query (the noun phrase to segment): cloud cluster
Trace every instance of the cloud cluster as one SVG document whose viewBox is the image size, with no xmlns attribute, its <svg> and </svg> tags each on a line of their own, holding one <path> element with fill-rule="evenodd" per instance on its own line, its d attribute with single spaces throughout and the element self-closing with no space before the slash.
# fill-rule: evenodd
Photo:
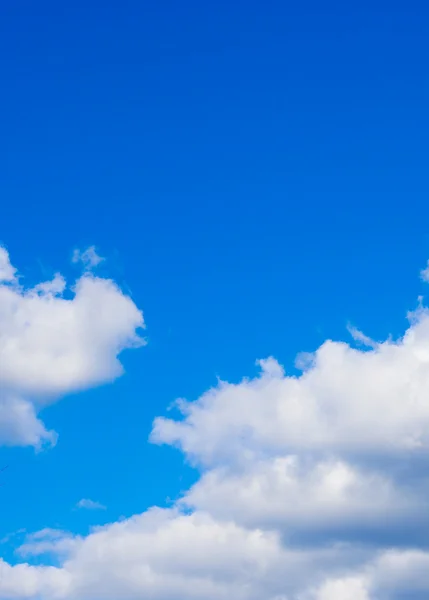
<svg viewBox="0 0 429 600">
<path fill-rule="evenodd" d="M 64 279 L 59 273 L 50 281 L 27 288 L 22 285 L 5 249 L 0 247 L 0 443 L 38 446 L 55 441 L 55 433 L 47 430 L 38 416 L 40 409 L 67 393 L 110 381 L 121 375 L 123 369 L 117 357 L 123 349 L 140 345 L 143 341 L 138 332 L 144 325 L 142 314 L 130 298 L 123 294 L 114 282 L 86 273 L 77 280 L 72 288 L 68 290 Z"/>
<path fill-rule="evenodd" d="M 153 443 L 175 445 L 202 471 L 199 480 L 170 508 L 153 508 L 128 519 L 97 528 L 85 537 L 49 530 L 31 535 L 18 552 L 29 561 L 14 566 L 0 562 L 0 598 L 43 600 L 136 600 L 142 598 L 157 600 L 393 600 L 428 598 L 429 590 L 429 311 L 422 307 L 410 315 L 409 327 L 401 339 L 376 343 L 352 328 L 355 341 L 366 346 L 361 350 L 343 342 L 326 341 L 312 356 L 300 356 L 301 375 L 288 375 L 273 357 L 259 362 L 260 374 L 237 383 L 220 382 L 194 402 L 179 401 L 179 419 L 159 417 L 154 422 L 151 438 Z M 99 359 L 87 370 L 75 358 L 83 349 L 71 335 L 61 348 L 80 366 L 58 380 L 73 381 L 73 389 L 107 379 L 106 372 L 116 375 L 117 361 L 111 340 L 121 340 L 116 349 L 135 343 L 134 330 L 140 323 L 137 309 L 109 282 L 85 277 L 77 285 L 73 302 L 80 306 L 78 285 L 100 285 L 92 295 L 85 291 L 85 301 L 102 313 L 115 302 L 123 302 L 123 325 L 112 324 L 116 335 L 106 335 L 105 320 L 91 331 Z M 30 382 L 32 394 L 40 393 L 44 401 L 65 391 L 48 367 L 58 361 L 58 339 L 49 337 L 41 348 L 39 371 L 45 372 L 42 385 L 27 364 L 33 350 L 25 340 L 25 328 L 15 328 L 20 368 Z M 58 292 L 7 290 L 26 298 L 52 302 L 43 322 L 48 330 L 51 319 L 67 332 L 66 319 L 57 319 Z M 45 556 L 45 566 L 31 564 L 30 556 Z M 6 265 L 3 272 L 14 278 L 14 272 Z M 16 394 L 29 394 L 15 386 Z"/>
</svg>

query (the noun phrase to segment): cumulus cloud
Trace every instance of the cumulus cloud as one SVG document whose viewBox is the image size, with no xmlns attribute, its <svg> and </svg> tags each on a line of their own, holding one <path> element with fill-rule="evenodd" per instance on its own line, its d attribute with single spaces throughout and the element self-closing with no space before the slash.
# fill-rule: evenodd
<svg viewBox="0 0 429 600">
<path fill-rule="evenodd" d="M 178 421 L 164 418 L 156 418 L 152 435 L 153 442 L 178 445 L 193 461 L 209 466 L 230 462 L 233 456 L 238 461 L 251 460 L 263 453 L 270 455 L 296 453 L 339 453 L 343 455 L 384 456 L 427 448 L 429 441 L 429 311 L 422 309 L 412 315 L 412 322 L 402 339 L 378 344 L 376 348 L 366 351 L 356 349 L 343 342 L 326 341 L 315 353 L 308 369 L 299 377 L 285 375 L 280 366 L 274 367 L 272 361 L 262 363 L 260 377 L 235 384 L 221 382 L 195 402 L 182 402 L 178 404 L 184 418 Z"/>
<path fill-rule="evenodd" d="M 21 555 L 39 557 L 48 554 L 60 562 L 59 566 L 20 563 L 14 566 L 0 561 L 0 598 L 87 600 L 95 598 L 113 600 L 119 597 L 129 600 L 148 597 L 158 600 L 189 600 L 214 600 L 235 598 L 248 600 L 400 600 L 405 594 L 429 590 L 428 572 L 429 554 L 422 551 L 390 550 L 375 552 L 348 544 L 334 544 L 322 547 L 294 547 L 284 542 L 275 531 L 244 528 L 231 521 L 218 521 L 206 513 L 197 511 L 189 515 L 182 514 L 176 509 L 153 509 L 124 521 L 98 528 L 84 539 L 61 532 L 42 532 L 19 549 Z"/>
<path fill-rule="evenodd" d="M 33 598 L 42 593 L 44 598 L 64 597 L 89 600 L 95 598 L 119 598 L 134 599 L 146 597 L 162 600 L 186 600 L 193 598 L 200 600 L 212 600 L 236 598 L 243 600 L 276 599 L 281 594 L 288 594 L 305 585 L 309 572 L 313 573 L 313 581 L 321 580 L 325 571 L 338 572 L 353 560 L 347 547 L 308 550 L 284 548 L 279 537 L 275 532 L 243 528 L 232 522 L 217 521 L 206 513 L 196 512 L 190 515 L 181 514 L 177 509 L 152 509 L 128 520 L 99 528 L 84 539 L 78 539 L 72 544 L 68 533 L 47 543 L 41 539 L 43 552 L 54 550 L 56 544 L 63 563 L 53 573 L 38 566 L 25 566 L 35 573 L 29 578 L 37 583 L 26 596 L 14 578 L 14 567 L 5 569 L 0 585 L 0 598 L 4 590 L 18 589 L 19 597 Z M 33 540 L 31 551 L 38 556 L 42 553 Z M 52 579 L 57 582 L 57 588 L 52 588 Z M 64 548 L 68 549 L 68 556 L 63 556 Z"/>
<path fill-rule="evenodd" d="M 77 508 L 85 509 L 90 510 L 105 510 L 107 506 L 105 506 L 99 502 L 91 500 L 92 499 L 81 499 L 76 505 Z"/>
<path fill-rule="evenodd" d="M 0 598 L 43 600 L 136 600 L 141 597 L 156 600 L 224 600 L 396 600 L 429 597 L 429 555 L 425 533 L 429 524 L 427 467 L 429 460 L 429 311 L 422 306 L 409 315 L 409 326 L 401 339 L 375 343 L 355 330 L 354 339 L 365 348 L 328 340 L 310 356 L 301 357 L 302 374 L 290 376 L 274 358 L 259 361 L 260 374 L 235 384 L 223 381 L 194 401 L 178 401 L 179 419 L 158 417 L 154 422 L 151 441 L 179 447 L 201 470 L 200 478 L 170 509 L 152 508 L 139 515 L 98 528 L 83 537 L 48 529 L 29 536 L 17 552 L 29 563 L 0 564 Z M 41 388 L 44 399 L 61 389 L 55 377 L 44 377 L 42 386 L 29 368 L 33 391 Z M 104 377 L 78 368 L 80 387 Z M 31 298 L 59 298 L 60 292 L 33 291 Z M 32 556 L 45 557 L 43 566 L 30 564 Z M 74 348 L 75 341 L 68 337 L 66 348 Z M 56 358 L 48 354 L 46 364 Z"/>
<path fill-rule="evenodd" d="M 56 434 L 47 430 L 38 415 L 42 407 L 55 401 L 64 394 L 113 380 L 122 374 L 122 366 L 118 358 L 123 349 L 141 345 L 143 341 L 138 332 L 144 326 L 143 315 L 130 298 L 124 294 L 112 280 L 95 277 L 86 273 L 76 281 L 65 296 L 66 281 L 59 273 L 50 281 L 40 283 L 28 289 L 19 283 L 16 270 L 11 264 L 7 252 L 0 247 L 0 358 L 0 443 L 37 446 L 55 442 Z"/>
</svg>

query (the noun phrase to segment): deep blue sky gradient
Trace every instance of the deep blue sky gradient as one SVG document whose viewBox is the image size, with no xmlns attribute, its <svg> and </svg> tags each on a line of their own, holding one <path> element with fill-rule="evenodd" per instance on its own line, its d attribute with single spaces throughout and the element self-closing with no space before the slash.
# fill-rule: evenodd
<svg viewBox="0 0 429 600">
<path fill-rule="evenodd" d="M 116 279 L 146 313 L 148 346 L 124 355 L 127 375 L 115 384 L 71 397 L 44 411 L 44 422 L 61 433 L 56 450 L 34 456 L 33 450 L 1 450 L 0 461 L 10 464 L 1 498 L 8 517 L 0 523 L 0 536 L 23 527 L 31 531 L 50 525 L 84 532 L 92 519 L 112 520 L 175 497 L 195 476 L 175 451 L 146 444 L 152 421 L 177 397 L 195 398 L 220 378 L 234 380 L 255 373 L 254 360 L 274 354 L 291 372 L 296 352 L 313 350 L 328 337 L 347 339 L 346 325 L 350 321 L 376 339 L 404 332 L 406 314 L 423 290 L 417 274 L 429 256 L 428 149 L 429 130 L 428 5 L 423 2 L 265 2 L 127 1 L 123 2 L 3 0 L 0 9 L 1 134 L 0 155 L 0 240 L 8 246 L 12 260 L 32 283 L 59 270 L 71 278 L 77 274 L 69 262 L 73 248 L 95 244 L 108 260 L 100 271 Z M 104 514 L 74 512 L 70 508 L 82 497 L 91 497 L 109 506 Z"/>
</svg>

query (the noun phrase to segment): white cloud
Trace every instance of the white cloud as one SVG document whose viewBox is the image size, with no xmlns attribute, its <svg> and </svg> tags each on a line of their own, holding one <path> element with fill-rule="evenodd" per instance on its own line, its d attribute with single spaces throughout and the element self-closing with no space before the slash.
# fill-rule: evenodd
<svg viewBox="0 0 429 600">
<path fill-rule="evenodd" d="M 367 583 L 362 579 L 358 577 L 350 577 L 346 578 L 333 580 L 329 580 L 322 584 L 321 588 L 315 593 L 315 600 L 370 600 L 370 596 L 367 587 Z"/>
<path fill-rule="evenodd" d="M 83 251 L 76 249 L 74 250 L 72 258 L 72 262 L 77 263 L 81 262 L 86 270 L 90 270 L 95 267 L 99 265 L 105 259 L 99 255 L 96 251 L 95 246 L 92 246 Z"/>
<path fill-rule="evenodd" d="M 276 455 L 311 453 L 341 453 L 345 455 L 390 455 L 400 452 L 413 452 L 427 448 L 429 443 L 429 311 L 422 309 L 412 315 L 413 320 L 404 337 L 396 342 L 386 341 L 370 351 L 357 350 L 342 342 L 326 341 L 314 354 L 310 367 L 299 377 L 285 376 L 279 366 L 262 362 L 262 371 L 259 377 L 236 384 L 221 382 L 194 402 L 182 402 L 178 405 L 185 419 L 179 421 L 163 418 L 155 419 L 152 437 L 153 442 L 177 445 L 193 460 L 207 466 L 220 465 L 234 461 L 252 461 L 261 454 Z"/>
<path fill-rule="evenodd" d="M 46 430 L 38 415 L 39 409 L 67 393 L 111 381 L 123 373 L 118 356 L 123 349 L 137 346 L 143 343 L 138 331 L 144 324 L 142 314 L 129 297 L 123 294 L 113 281 L 86 274 L 77 280 L 68 297 L 64 296 L 66 281 L 58 273 L 52 281 L 40 283 L 30 289 L 22 287 L 15 278 L 0 284 L 0 443 L 37 446 L 55 441 L 55 434 Z M 7 254 L 2 248 L 4 260 L 1 267 L 4 279 L 16 271 L 11 265 Z"/>
<path fill-rule="evenodd" d="M 429 592 L 429 553 L 413 550 L 373 551 L 348 544 L 339 544 L 317 548 L 305 547 L 289 548 L 276 532 L 243 528 L 230 521 L 217 521 L 207 514 L 198 511 L 190 515 L 181 514 L 175 509 L 152 509 L 131 519 L 98 528 L 86 538 L 74 538 L 67 533 L 47 531 L 37 534 L 19 549 L 21 555 L 39 557 L 50 553 L 60 565 L 56 567 L 24 564 L 12 566 L 0 561 L 0 598 L 86 600 L 100 599 L 113 600 L 119 597 L 128 600 L 149 597 L 155 600 L 198 600 L 214 600 L 235 598 L 241 600 L 399 600 L 406 593 Z"/>
<path fill-rule="evenodd" d="M 92 499 L 82 499 L 77 503 L 76 507 L 78 508 L 92 510 L 105 510 L 107 506 L 105 506 L 99 502 L 91 500 Z"/>
<path fill-rule="evenodd" d="M 60 569 L 50 566 L 46 566 L 34 567 L 26 563 L 18 564 L 13 566 L 0 559 L 0 597 L 8 600 L 13 599 L 19 600 L 27 599 L 56 598 L 65 598 L 69 587 L 67 579 L 67 574 Z"/>
<path fill-rule="evenodd" d="M 6 393 L 1 387 L 0 382 L 0 438 L 1 444 L 10 446 L 17 445 L 29 445 L 38 448 L 43 445 L 55 445 L 57 438 L 55 431 L 48 431 L 41 420 L 37 416 L 36 409 L 32 402 L 23 398 L 14 395 L 12 391 Z"/>
<path fill-rule="evenodd" d="M 78 538 L 73 544 L 68 534 L 47 541 L 41 536 L 41 550 L 34 539 L 30 551 L 36 555 L 54 551 L 57 544 L 61 565 L 55 571 L 56 590 L 52 588 L 53 573 L 37 566 L 28 567 L 35 574 L 29 579 L 37 582 L 26 596 L 20 589 L 21 583 L 14 580 L 14 567 L 6 569 L 0 581 L 0 597 L 7 597 L 3 590 L 16 589 L 18 597 L 66 598 L 84 600 L 96 598 L 115 599 L 119 597 L 129 600 L 145 597 L 162 600 L 186 600 L 193 598 L 200 600 L 214 600 L 236 598 L 240 600 L 273 600 L 307 586 L 308 574 L 313 572 L 312 581 L 320 581 L 324 571 L 342 570 L 350 561 L 350 550 L 343 547 L 311 550 L 285 549 L 276 533 L 257 529 L 244 529 L 232 522 L 218 522 L 206 513 L 197 512 L 186 516 L 175 510 L 153 509 L 125 521 L 99 528 L 85 539 Z"/>
</svg>

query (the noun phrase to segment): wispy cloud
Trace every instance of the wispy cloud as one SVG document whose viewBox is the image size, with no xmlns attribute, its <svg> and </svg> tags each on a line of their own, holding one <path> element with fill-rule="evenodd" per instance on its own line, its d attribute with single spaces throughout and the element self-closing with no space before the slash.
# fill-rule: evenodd
<svg viewBox="0 0 429 600">
<path fill-rule="evenodd" d="M 106 506 L 105 506 L 99 502 L 91 500 L 92 499 L 82 499 L 76 504 L 76 508 L 82 509 L 93 510 L 106 510 Z"/>
<path fill-rule="evenodd" d="M 377 347 L 377 343 L 361 331 L 352 325 L 348 324 L 347 328 L 350 334 L 356 342 L 360 344 L 369 348 L 373 348 L 373 349 Z"/>
<path fill-rule="evenodd" d="M 89 270 L 99 265 L 105 259 L 97 253 L 95 246 L 91 246 L 83 251 L 75 249 L 73 253 L 72 260 L 73 263 L 83 263 L 85 269 Z"/>
</svg>

